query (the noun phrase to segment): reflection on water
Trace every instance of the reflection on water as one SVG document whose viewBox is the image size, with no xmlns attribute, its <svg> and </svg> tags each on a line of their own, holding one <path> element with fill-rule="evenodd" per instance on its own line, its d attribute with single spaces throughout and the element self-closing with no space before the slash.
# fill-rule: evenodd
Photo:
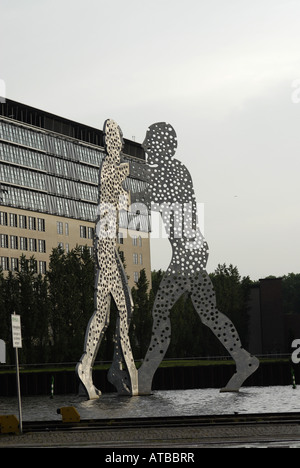
<svg viewBox="0 0 300 468">
<path fill-rule="evenodd" d="M 155 391 L 152 396 L 129 397 L 119 396 L 115 394 L 103 394 L 99 400 L 88 401 L 75 395 L 58 395 L 51 399 L 45 396 L 23 397 L 22 402 L 23 421 L 61 420 L 61 416 L 55 411 L 62 406 L 74 406 L 78 411 L 82 419 L 131 418 L 150 417 L 185 416 L 241 413 L 296 412 L 300 411 L 300 389 L 294 389 L 290 386 L 275 386 L 273 387 L 245 387 L 238 393 L 220 393 L 218 389 L 206 389 L 167 391 Z M 0 397 L 0 415 L 11 414 L 18 414 L 17 398 Z"/>
</svg>

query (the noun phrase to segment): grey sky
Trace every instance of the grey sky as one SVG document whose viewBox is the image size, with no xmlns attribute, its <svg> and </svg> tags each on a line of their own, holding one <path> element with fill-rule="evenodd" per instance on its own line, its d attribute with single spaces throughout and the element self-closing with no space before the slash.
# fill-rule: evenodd
<svg viewBox="0 0 300 468">
<path fill-rule="evenodd" d="M 113 118 L 119 123 L 126 137 L 142 141 L 148 126 L 157 121 L 168 121 L 176 128 L 179 141 L 177 156 L 189 169 L 193 176 L 197 200 L 205 204 L 205 235 L 210 248 L 208 270 L 212 272 L 218 263 L 234 263 L 241 273 L 255 279 L 271 274 L 280 275 L 299 271 L 300 203 L 299 175 L 300 171 L 300 103 L 292 101 L 292 93 L 298 97 L 296 80 L 300 79 L 300 0 L 126 0 L 105 1 L 101 0 L 0 0 L 0 79 L 5 80 L 7 97 L 101 129 L 105 118 Z M 166 267 L 170 256 L 170 250 L 165 240 L 153 245 L 153 268 Z"/>
</svg>

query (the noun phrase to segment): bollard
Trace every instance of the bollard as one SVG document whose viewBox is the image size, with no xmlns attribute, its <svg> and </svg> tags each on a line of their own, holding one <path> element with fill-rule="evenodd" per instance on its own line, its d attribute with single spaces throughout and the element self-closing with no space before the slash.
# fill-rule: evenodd
<svg viewBox="0 0 300 468">
<path fill-rule="evenodd" d="M 54 376 L 52 376 L 51 379 L 51 391 L 50 398 L 53 399 L 54 395 Z"/>
<path fill-rule="evenodd" d="M 1 363 L 5 364 L 6 362 L 6 344 L 1 338 L 0 341 L 0 363 Z"/>
<path fill-rule="evenodd" d="M 19 422 L 15 415 L 6 415 L 4 416 L 0 416 L 0 433 L 3 434 L 8 434 L 10 433 L 19 434 L 20 430 L 19 426 Z"/>
<path fill-rule="evenodd" d="M 80 416 L 76 408 L 72 407 L 64 407 L 57 409 L 57 414 L 61 414 L 63 423 L 70 422 L 80 422 Z"/>
<path fill-rule="evenodd" d="M 292 378 L 292 383 L 293 389 L 296 389 L 297 388 L 296 383 L 295 375 L 294 370 L 295 369 L 291 368 Z"/>
</svg>

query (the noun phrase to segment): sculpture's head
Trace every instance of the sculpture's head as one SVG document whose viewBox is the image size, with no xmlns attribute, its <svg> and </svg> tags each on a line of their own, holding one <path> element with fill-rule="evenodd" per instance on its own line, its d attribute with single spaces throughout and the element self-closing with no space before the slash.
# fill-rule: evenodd
<svg viewBox="0 0 300 468">
<path fill-rule="evenodd" d="M 153 165 L 158 164 L 158 165 L 162 164 L 164 160 L 169 159 L 174 156 L 177 148 L 177 137 L 176 133 L 174 129 L 171 125 L 164 122 L 160 122 L 152 125 L 148 128 L 145 139 L 143 143 L 143 147 L 147 155 L 147 160 L 148 164 Z"/>
<path fill-rule="evenodd" d="M 104 145 L 107 152 L 109 156 L 113 157 L 116 162 L 120 162 L 120 154 L 122 150 L 124 145 L 123 134 L 121 129 L 115 121 L 111 119 L 105 121 L 103 130 L 104 136 Z"/>
</svg>

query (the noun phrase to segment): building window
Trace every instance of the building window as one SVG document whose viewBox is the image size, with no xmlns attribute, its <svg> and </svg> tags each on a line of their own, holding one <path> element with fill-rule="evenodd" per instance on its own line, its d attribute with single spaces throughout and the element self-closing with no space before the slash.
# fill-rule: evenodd
<svg viewBox="0 0 300 468">
<path fill-rule="evenodd" d="M 137 246 L 137 237 L 135 234 L 132 239 L 133 246 Z"/>
<path fill-rule="evenodd" d="M 27 229 L 27 217 L 23 215 L 19 215 L 19 227 L 23 229 Z"/>
<path fill-rule="evenodd" d="M 139 235 L 138 240 L 139 247 L 142 247 L 142 237 L 140 236 Z"/>
<path fill-rule="evenodd" d="M 86 227 L 81 225 L 80 228 L 80 237 L 82 238 L 86 238 L 87 236 L 87 232 Z"/>
<path fill-rule="evenodd" d="M 134 278 L 133 278 L 135 283 L 137 283 L 139 279 L 139 273 L 138 272 L 134 272 Z"/>
<path fill-rule="evenodd" d="M 62 235 L 63 233 L 63 222 L 57 222 L 57 234 L 58 234 Z"/>
<path fill-rule="evenodd" d="M 1 257 L 0 259 L 1 261 L 1 265 L 0 265 L 3 271 L 8 271 L 9 269 L 9 258 L 7 257 Z"/>
<path fill-rule="evenodd" d="M 36 218 L 34 217 L 29 216 L 28 219 L 28 226 L 29 230 L 36 230 Z"/>
<path fill-rule="evenodd" d="M 69 223 L 66 222 L 65 225 L 65 235 L 68 236 L 69 234 Z"/>
<path fill-rule="evenodd" d="M 11 258 L 11 270 L 14 271 L 18 271 L 19 269 L 19 259 L 17 258 Z"/>
<path fill-rule="evenodd" d="M 63 250 L 64 248 L 64 243 L 62 242 L 58 242 L 58 248 Z"/>
<path fill-rule="evenodd" d="M 138 263 L 138 255 L 139 254 L 135 253 L 133 255 L 133 264 L 137 265 Z"/>
<path fill-rule="evenodd" d="M 44 240 L 39 239 L 38 241 L 39 251 L 41 253 L 45 253 L 46 251 L 46 241 Z"/>
<path fill-rule="evenodd" d="M 0 215 L 0 225 L 2 225 L 7 226 L 8 224 L 8 214 L 6 212 L 2 212 L 1 210 Z"/>
<path fill-rule="evenodd" d="M 38 264 L 37 260 L 33 260 L 32 265 L 32 271 L 35 273 L 37 273 L 37 268 Z"/>
<path fill-rule="evenodd" d="M 20 237 L 20 250 L 22 250 L 27 251 L 28 249 L 28 239 L 25 237 Z"/>
<path fill-rule="evenodd" d="M 89 239 L 93 239 L 94 237 L 94 228 L 90 227 L 88 227 L 88 237 Z"/>
<path fill-rule="evenodd" d="M 123 245 L 124 243 L 124 234 L 121 232 L 119 232 L 118 235 L 118 243 Z"/>
<path fill-rule="evenodd" d="M 45 232 L 45 219 L 41 218 L 38 218 L 38 230 L 42 232 Z"/>
<path fill-rule="evenodd" d="M 1 234 L 0 237 L 0 247 L 3 248 L 8 248 L 8 235 L 4 234 Z"/>
<path fill-rule="evenodd" d="M 43 275 L 44 274 L 46 273 L 46 262 L 44 261 L 39 261 L 39 273 Z"/>
<path fill-rule="evenodd" d="M 143 263 L 143 258 L 142 254 L 139 255 L 140 265 L 144 264 Z"/>
<path fill-rule="evenodd" d="M 69 253 L 70 250 L 69 243 L 66 243 L 65 245 L 65 249 L 66 253 Z"/>
<path fill-rule="evenodd" d="M 29 250 L 35 252 L 37 251 L 37 243 L 36 239 L 32 238 L 29 238 Z"/>
<path fill-rule="evenodd" d="M 10 226 L 13 227 L 17 227 L 17 215 L 12 213 L 10 213 Z"/>
<path fill-rule="evenodd" d="M 16 236 L 10 236 L 10 248 L 13 249 L 18 249 L 18 237 Z"/>
</svg>

